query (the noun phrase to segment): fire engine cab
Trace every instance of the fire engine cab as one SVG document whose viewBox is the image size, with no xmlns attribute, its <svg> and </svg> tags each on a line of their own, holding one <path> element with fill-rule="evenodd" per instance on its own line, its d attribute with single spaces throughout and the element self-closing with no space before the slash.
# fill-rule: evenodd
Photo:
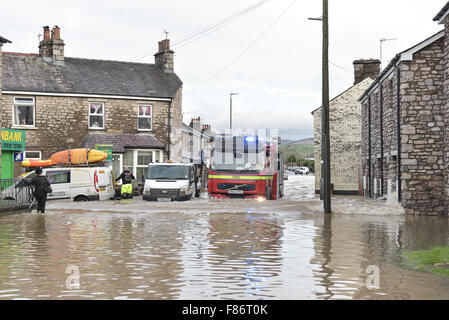
<svg viewBox="0 0 449 320">
<path fill-rule="evenodd" d="M 215 138 L 211 154 L 211 159 L 208 180 L 208 192 L 210 198 L 220 198 L 229 199 L 234 198 L 241 199 L 276 200 L 284 196 L 284 185 L 283 162 L 282 154 L 278 150 L 278 143 L 274 140 L 261 138 L 257 136 L 231 137 L 224 136 Z"/>
</svg>

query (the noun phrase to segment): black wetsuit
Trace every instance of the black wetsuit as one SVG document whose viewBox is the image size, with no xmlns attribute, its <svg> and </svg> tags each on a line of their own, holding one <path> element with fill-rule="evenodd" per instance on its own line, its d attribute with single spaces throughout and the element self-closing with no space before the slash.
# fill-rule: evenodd
<svg viewBox="0 0 449 320">
<path fill-rule="evenodd" d="M 50 183 L 47 177 L 43 175 L 41 176 L 37 176 L 33 177 L 31 183 L 35 188 L 34 195 L 38 203 L 37 210 L 39 212 L 45 213 L 45 206 L 47 198 L 47 195 L 50 187 Z"/>
</svg>

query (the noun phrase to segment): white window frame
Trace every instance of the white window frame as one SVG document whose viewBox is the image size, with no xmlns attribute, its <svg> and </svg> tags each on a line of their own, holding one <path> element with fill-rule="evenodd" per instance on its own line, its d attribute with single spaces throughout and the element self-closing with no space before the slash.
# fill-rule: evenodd
<svg viewBox="0 0 449 320">
<path fill-rule="evenodd" d="M 161 163 L 163 163 L 164 158 L 163 151 L 162 149 L 131 149 L 126 151 L 132 151 L 133 153 L 133 162 L 132 171 L 135 177 L 137 178 L 137 168 L 145 168 L 149 165 L 148 164 L 144 165 L 138 165 L 138 152 L 152 152 L 152 156 L 153 162 L 151 163 L 156 163 L 156 159 L 157 160 Z M 124 161 L 124 156 L 123 154 L 122 161 L 122 169 L 123 171 Z M 156 158 L 157 152 L 159 152 L 159 154 L 158 158 Z"/>
<path fill-rule="evenodd" d="M 42 158 L 42 153 L 41 151 L 25 150 L 24 153 L 24 157 L 23 155 L 24 160 L 31 160 L 29 159 L 36 160 L 41 160 Z M 32 158 L 26 157 L 27 152 L 28 153 L 39 153 L 39 158 Z"/>
<path fill-rule="evenodd" d="M 35 128 L 36 126 L 36 102 L 35 97 L 23 96 L 17 96 L 13 98 L 12 115 L 12 127 L 15 128 Z M 15 124 L 15 107 L 18 106 L 32 106 L 33 108 L 33 125 L 31 125 Z M 32 99 L 32 105 L 29 103 L 18 103 L 17 104 L 16 99 Z"/>
<path fill-rule="evenodd" d="M 88 126 L 89 130 L 104 130 L 105 128 L 105 102 L 99 102 L 101 101 L 95 102 L 96 101 L 91 101 L 89 102 L 88 111 Z M 90 118 L 92 116 L 103 117 L 103 126 L 101 127 L 91 127 L 91 123 Z M 101 104 L 102 106 L 102 114 L 91 114 L 90 112 L 92 103 L 93 104 Z"/>
<path fill-rule="evenodd" d="M 151 104 L 139 104 L 137 110 L 137 116 L 138 114 L 137 121 L 137 125 L 138 131 L 145 132 L 149 132 L 153 130 L 153 105 Z M 149 129 L 141 129 L 139 126 L 139 121 L 141 118 L 145 119 L 150 118 L 150 124 L 151 128 Z M 144 116 L 146 115 L 140 116 L 140 107 L 150 107 L 150 116 Z"/>
</svg>

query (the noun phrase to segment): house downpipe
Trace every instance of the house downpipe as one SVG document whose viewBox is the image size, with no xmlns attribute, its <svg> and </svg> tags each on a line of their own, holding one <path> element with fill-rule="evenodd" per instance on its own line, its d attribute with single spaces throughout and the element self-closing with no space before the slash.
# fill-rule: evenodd
<svg viewBox="0 0 449 320">
<path fill-rule="evenodd" d="M 397 65 L 396 67 L 397 75 L 397 93 L 396 91 L 397 97 L 397 133 L 397 167 L 398 173 L 397 171 L 398 181 L 397 189 L 398 197 L 398 203 L 402 202 L 402 185 L 401 162 L 401 115 L 400 108 L 401 104 L 400 99 L 401 97 L 400 92 L 401 74 L 400 70 Z"/>
<path fill-rule="evenodd" d="M 383 90 L 382 83 L 379 84 L 380 96 L 380 102 L 379 106 L 380 112 L 380 145 L 381 159 L 380 166 L 381 182 L 380 193 L 380 197 L 384 197 L 384 153 L 383 132 Z"/>
<path fill-rule="evenodd" d="M 371 169 L 372 156 L 371 149 L 371 96 L 368 96 L 368 192 L 370 199 L 372 196 L 372 186 L 371 181 L 372 179 L 371 174 L 372 176 Z"/>
</svg>

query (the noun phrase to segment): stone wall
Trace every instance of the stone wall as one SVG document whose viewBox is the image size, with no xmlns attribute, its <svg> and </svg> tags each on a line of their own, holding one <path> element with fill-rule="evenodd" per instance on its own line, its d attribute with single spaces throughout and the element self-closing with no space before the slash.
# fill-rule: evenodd
<svg viewBox="0 0 449 320">
<path fill-rule="evenodd" d="M 48 158 L 55 152 L 67 149 L 66 139 L 70 137 L 74 139 L 73 147 L 79 146 L 89 133 L 101 133 L 152 134 L 167 147 L 168 137 L 168 108 L 169 102 L 163 101 L 132 100 L 122 99 L 66 97 L 48 96 L 35 96 L 35 128 L 13 127 L 26 130 L 26 150 L 42 151 L 42 158 Z M 103 102 L 105 107 L 105 129 L 97 130 L 89 129 L 88 123 L 90 102 Z M 174 99 L 171 109 L 172 142 L 177 143 L 176 130 L 181 130 L 182 122 L 182 89 L 180 89 Z M 151 104 L 153 108 L 153 128 L 152 132 L 138 131 L 138 107 L 143 104 Z M 4 94 L 0 105 L 3 118 L 2 126 L 6 128 L 12 128 L 12 115 L 14 100 L 18 95 Z"/>
<path fill-rule="evenodd" d="M 449 44 L 449 16 L 447 16 L 445 20 L 445 28 L 444 47 L 446 48 L 445 53 L 443 60 L 444 75 L 443 82 L 443 95 L 444 101 L 442 109 L 442 113 L 444 116 L 444 129 L 445 127 L 444 143 L 445 181 L 444 197 L 445 201 L 445 207 L 449 209 L 449 162 L 446 160 L 449 159 L 449 135 L 446 128 L 449 128 L 449 50 L 448 52 Z"/>
<path fill-rule="evenodd" d="M 358 84 L 352 87 L 330 102 L 330 134 L 331 168 L 331 182 L 334 186 L 334 191 L 337 193 L 359 194 L 362 188 L 361 167 L 361 149 L 362 145 L 361 136 L 361 104 L 357 100 L 371 84 L 374 80 L 367 78 Z M 316 192 L 320 191 L 321 169 L 321 109 L 317 109 L 314 113 L 314 135 L 316 172 L 315 185 Z"/>
<path fill-rule="evenodd" d="M 444 54 L 444 40 L 440 39 L 415 53 L 412 61 L 402 61 L 398 66 L 401 75 L 400 92 L 401 168 L 402 205 L 406 208 L 408 214 L 440 215 L 445 213 L 444 200 L 445 171 L 444 150 L 444 134 L 445 128 L 443 108 Z M 367 196 L 370 183 L 372 192 L 371 196 L 382 197 L 397 190 L 397 131 L 398 127 L 396 109 L 397 71 L 393 70 L 363 101 L 362 114 L 362 139 L 367 142 L 362 148 L 363 158 L 363 175 L 366 182 L 365 192 Z M 381 152 L 381 139 L 380 104 L 381 90 L 383 98 L 382 110 L 383 128 L 382 132 L 383 154 Z M 371 135 L 371 143 L 372 161 L 370 165 L 368 160 L 368 141 Z M 368 118 L 371 110 L 371 132 L 368 132 Z M 368 178 L 369 172 L 368 165 L 371 166 L 371 182 Z M 383 166 L 383 186 L 381 171 Z"/>
</svg>

